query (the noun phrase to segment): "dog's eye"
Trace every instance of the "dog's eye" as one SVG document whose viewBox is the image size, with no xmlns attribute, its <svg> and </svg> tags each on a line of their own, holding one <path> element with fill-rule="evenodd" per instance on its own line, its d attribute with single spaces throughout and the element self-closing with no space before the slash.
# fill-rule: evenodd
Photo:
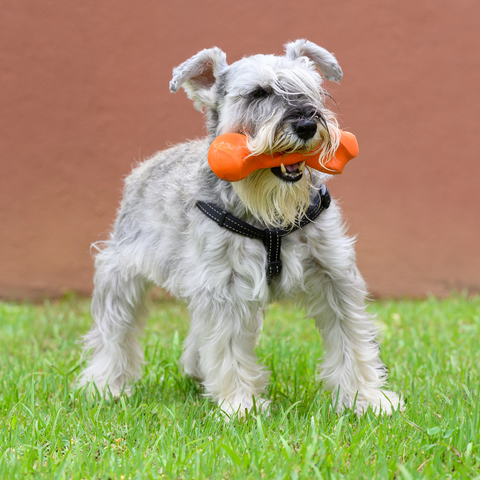
<svg viewBox="0 0 480 480">
<path fill-rule="evenodd" d="M 253 99 L 259 99 L 264 98 L 270 95 L 271 94 L 271 90 L 267 88 L 262 87 L 258 87 L 250 93 L 250 97 Z"/>
</svg>

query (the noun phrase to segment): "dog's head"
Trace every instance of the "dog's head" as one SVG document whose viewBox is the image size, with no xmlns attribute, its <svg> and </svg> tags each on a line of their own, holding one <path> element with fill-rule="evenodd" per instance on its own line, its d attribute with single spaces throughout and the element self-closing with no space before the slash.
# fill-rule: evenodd
<svg viewBox="0 0 480 480">
<path fill-rule="evenodd" d="M 244 58 L 228 66 L 225 53 L 217 48 L 203 50 L 173 70 L 170 91 L 175 92 L 182 86 L 197 108 L 206 112 L 208 134 L 213 138 L 224 133 L 232 132 L 245 134 L 250 151 L 255 155 L 276 152 L 286 153 L 320 151 L 320 162 L 331 156 L 338 146 L 339 138 L 338 124 L 334 115 L 325 105 L 326 93 L 322 86 L 323 78 L 338 82 L 342 76 L 342 72 L 334 56 L 326 50 L 306 40 L 299 40 L 285 45 L 285 56 L 259 55 Z M 275 226 L 287 226 L 308 209 L 311 172 L 300 163 L 289 166 L 257 170 L 241 181 L 233 183 L 234 189 L 249 211 L 265 224 Z"/>
</svg>

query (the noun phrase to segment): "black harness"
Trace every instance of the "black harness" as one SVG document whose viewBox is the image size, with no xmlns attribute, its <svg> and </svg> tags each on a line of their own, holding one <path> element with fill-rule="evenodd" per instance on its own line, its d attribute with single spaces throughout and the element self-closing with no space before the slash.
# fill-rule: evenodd
<svg viewBox="0 0 480 480">
<path fill-rule="evenodd" d="M 205 215 L 222 227 L 241 235 L 262 240 L 265 246 L 267 255 L 267 271 L 266 271 L 268 283 L 269 283 L 282 272 L 282 262 L 280 258 L 281 244 L 281 238 L 301 228 L 315 220 L 323 211 L 329 207 L 331 198 L 327 188 L 322 184 L 318 193 L 308 208 L 304 216 L 290 228 L 284 229 L 273 228 L 271 229 L 260 229 L 253 226 L 236 217 L 214 204 L 198 201 L 196 205 Z"/>
</svg>

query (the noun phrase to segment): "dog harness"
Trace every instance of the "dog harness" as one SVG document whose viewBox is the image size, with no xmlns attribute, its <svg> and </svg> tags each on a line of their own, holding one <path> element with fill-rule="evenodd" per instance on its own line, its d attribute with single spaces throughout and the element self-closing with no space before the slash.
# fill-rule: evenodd
<svg viewBox="0 0 480 480">
<path fill-rule="evenodd" d="M 219 226 L 241 235 L 261 240 L 266 248 L 267 260 L 266 274 L 268 283 L 269 283 L 282 272 L 282 262 L 280 258 L 281 246 L 281 238 L 301 228 L 315 220 L 323 211 L 329 207 L 331 199 L 328 189 L 322 184 L 316 196 L 308 208 L 304 216 L 299 220 L 290 228 L 281 229 L 277 228 L 265 229 L 259 229 L 238 218 L 214 204 L 201 201 L 198 201 L 196 205 L 207 217 L 216 222 Z"/>
</svg>

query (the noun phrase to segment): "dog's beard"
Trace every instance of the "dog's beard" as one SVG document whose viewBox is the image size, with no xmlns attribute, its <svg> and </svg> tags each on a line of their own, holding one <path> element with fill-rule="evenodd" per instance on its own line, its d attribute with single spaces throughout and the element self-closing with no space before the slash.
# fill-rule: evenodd
<svg viewBox="0 0 480 480">
<path fill-rule="evenodd" d="M 306 167 L 300 180 L 296 182 L 285 182 L 274 175 L 270 169 L 261 169 L 254 172 L 247 177 L 237 182 L 232 182 L 233 188 L 249 212 L 259 221 L 266 226 L 286 228 L 291 227 L 297 219 L 302 217 L 308 208 L 310 198 L 311 176 L 310 169 Z"/>
</svg>

